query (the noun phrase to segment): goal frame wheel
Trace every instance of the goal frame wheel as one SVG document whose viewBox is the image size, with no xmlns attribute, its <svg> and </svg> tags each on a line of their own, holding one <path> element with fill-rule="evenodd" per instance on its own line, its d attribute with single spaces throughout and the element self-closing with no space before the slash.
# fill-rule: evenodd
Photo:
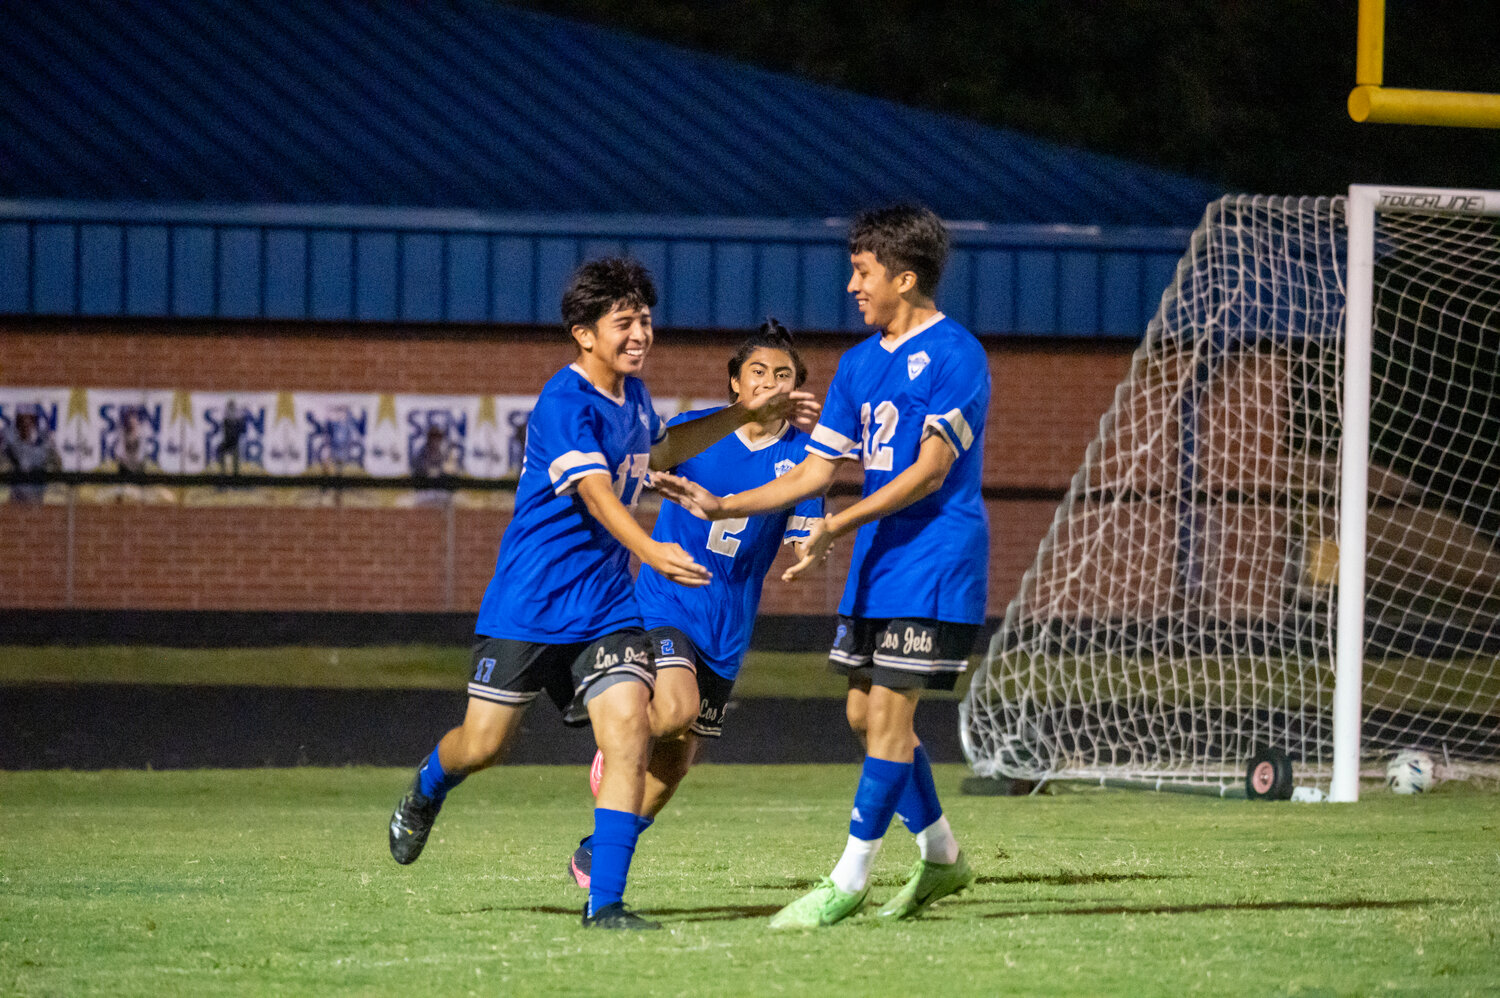
<svg viewBox="0 0 1500 998">
<path fill-rule="evenodd" d="M 1285 752 L 1277 748 L 1266 746 L 1258 749 L 1247 762 L 1245 785 L 1247 800 L 1289 800 L 1294 792 L 1292 762 Z"/>
</svg>

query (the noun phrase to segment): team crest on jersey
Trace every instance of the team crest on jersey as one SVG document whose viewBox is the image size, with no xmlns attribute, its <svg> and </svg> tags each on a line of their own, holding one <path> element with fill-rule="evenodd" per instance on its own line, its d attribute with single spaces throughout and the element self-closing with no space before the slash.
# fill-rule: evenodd
<svg viewBox="0 0 1500 998">
<path fill-rule="evenodd" d="M 779 478 L 790 471 L 795 467 L 795 463 L 790 460 L 783 459 L 775 463 L 774 470 L 774 475 Z"/>
<path fill-rule="evenodd" d="M 648 417 L 646 413 L 643 409 L 638 409 L 637 414 L 642 426 L 649 431 L 650 427 Z"/>
<path fill-rule="evenodd" d="M 915 353 L 907 356 L 907 368 L 909 380 L 913 380 L 923 372 L 930 362 L 930 358 L 925 351 L 919 351 Z"/>
</svg>

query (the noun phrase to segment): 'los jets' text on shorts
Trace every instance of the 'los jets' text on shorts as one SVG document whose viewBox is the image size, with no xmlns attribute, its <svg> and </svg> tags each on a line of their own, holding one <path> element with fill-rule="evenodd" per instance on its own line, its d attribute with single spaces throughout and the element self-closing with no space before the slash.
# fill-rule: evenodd
<svg viewBox="0 0 1500 998">
<path fill-rule="evenodd" d="M 922 618 L 863 618 L 840 615 L 829 659 L 831 669 L 842 674 L 869 669 L 872 684 L 894 689 L 952 690 L 963 671 L 980 630 L 980 625 L 954 623 Z"/>
<path fill-rule="evenodd" d="M 626 628 L 589 641 L 552 644 L 479 636 L 473 646 L 471 679 L 468 684 L 469 697 L 514 706 L 526 706 L 544 691 L 572 725 L 587 723 L 586 702 L 618 682 L 641 682 L 654 691 L 655 671 L 651 642 L 643 628 Z"/>
<path fill-rule="evenodd" d="M 719 675 L 703 659 L 692 639 L 685 632 L 673 627 L 663 626 L 652 628 L 649 632 L 658 669 L 683 668 L 694 670 L 700 697 L 700 713 L 689 728 L 693 733 L 705 738 L 721 738 L 723 722 L 735 681 Z"/>
</svg>

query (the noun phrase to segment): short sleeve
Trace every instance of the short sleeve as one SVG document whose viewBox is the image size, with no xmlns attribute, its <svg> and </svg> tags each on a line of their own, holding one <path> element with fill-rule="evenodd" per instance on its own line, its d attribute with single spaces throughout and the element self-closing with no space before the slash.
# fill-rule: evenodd
<svg viewBox="0 0 1500 998">
<path fill-rule="evenodd" d="M 981 351 L 977 363 L 971 351 L 954 350 L 945 352 L 933 370 L 932 390 L 924 422 L 923 435 L 936 434 L 942 437 L 958 457 L 971 448 L 983 429 L 989 403 L 990 385 L 988 364 Z"/>
<path fill-rule="evenodd" d="M 783 535 L 783 544 L 806 539 L 809 535 L 814 522 L 824 517 L 824 497 L 814 496 L 797 502 L 788 518 L 786 528 Z"/>
<path fill-rule="evenodd" d="M 806 448 L 809 453 L 830 460 L 858 458 L 859 454 L 860 425 L 858 408 L 849 390 L 848 357 L 840 362 L 821 409 L 819 422 L 814 428 Z"/>
<path fill-rule="evenodd" d="M 560 496 L 575 490 L 578 480 L 593 474 L 611 474 L 601 441 L 601 428 L 598 410 L 591 406 L 569 412 L 565 406 L 548 404 L 538 406 L 533 412 L 527 431 L 528 448 L 535 446 L 539 467 L 546 471 L 553 493 Z"/>
</svg>

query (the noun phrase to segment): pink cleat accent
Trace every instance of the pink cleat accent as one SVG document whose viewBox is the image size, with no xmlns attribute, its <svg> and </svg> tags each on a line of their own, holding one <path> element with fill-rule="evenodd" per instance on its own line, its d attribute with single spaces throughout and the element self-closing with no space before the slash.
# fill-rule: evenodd
<svg viewBox="0 0 1500 998">
<path fill-rule="evenodd" d="M 590 769 L 589 777 L 591 793 L 597 797 L 604 767 L 604 759 L 601 751 L 596 750 Z"/>
</svg>

